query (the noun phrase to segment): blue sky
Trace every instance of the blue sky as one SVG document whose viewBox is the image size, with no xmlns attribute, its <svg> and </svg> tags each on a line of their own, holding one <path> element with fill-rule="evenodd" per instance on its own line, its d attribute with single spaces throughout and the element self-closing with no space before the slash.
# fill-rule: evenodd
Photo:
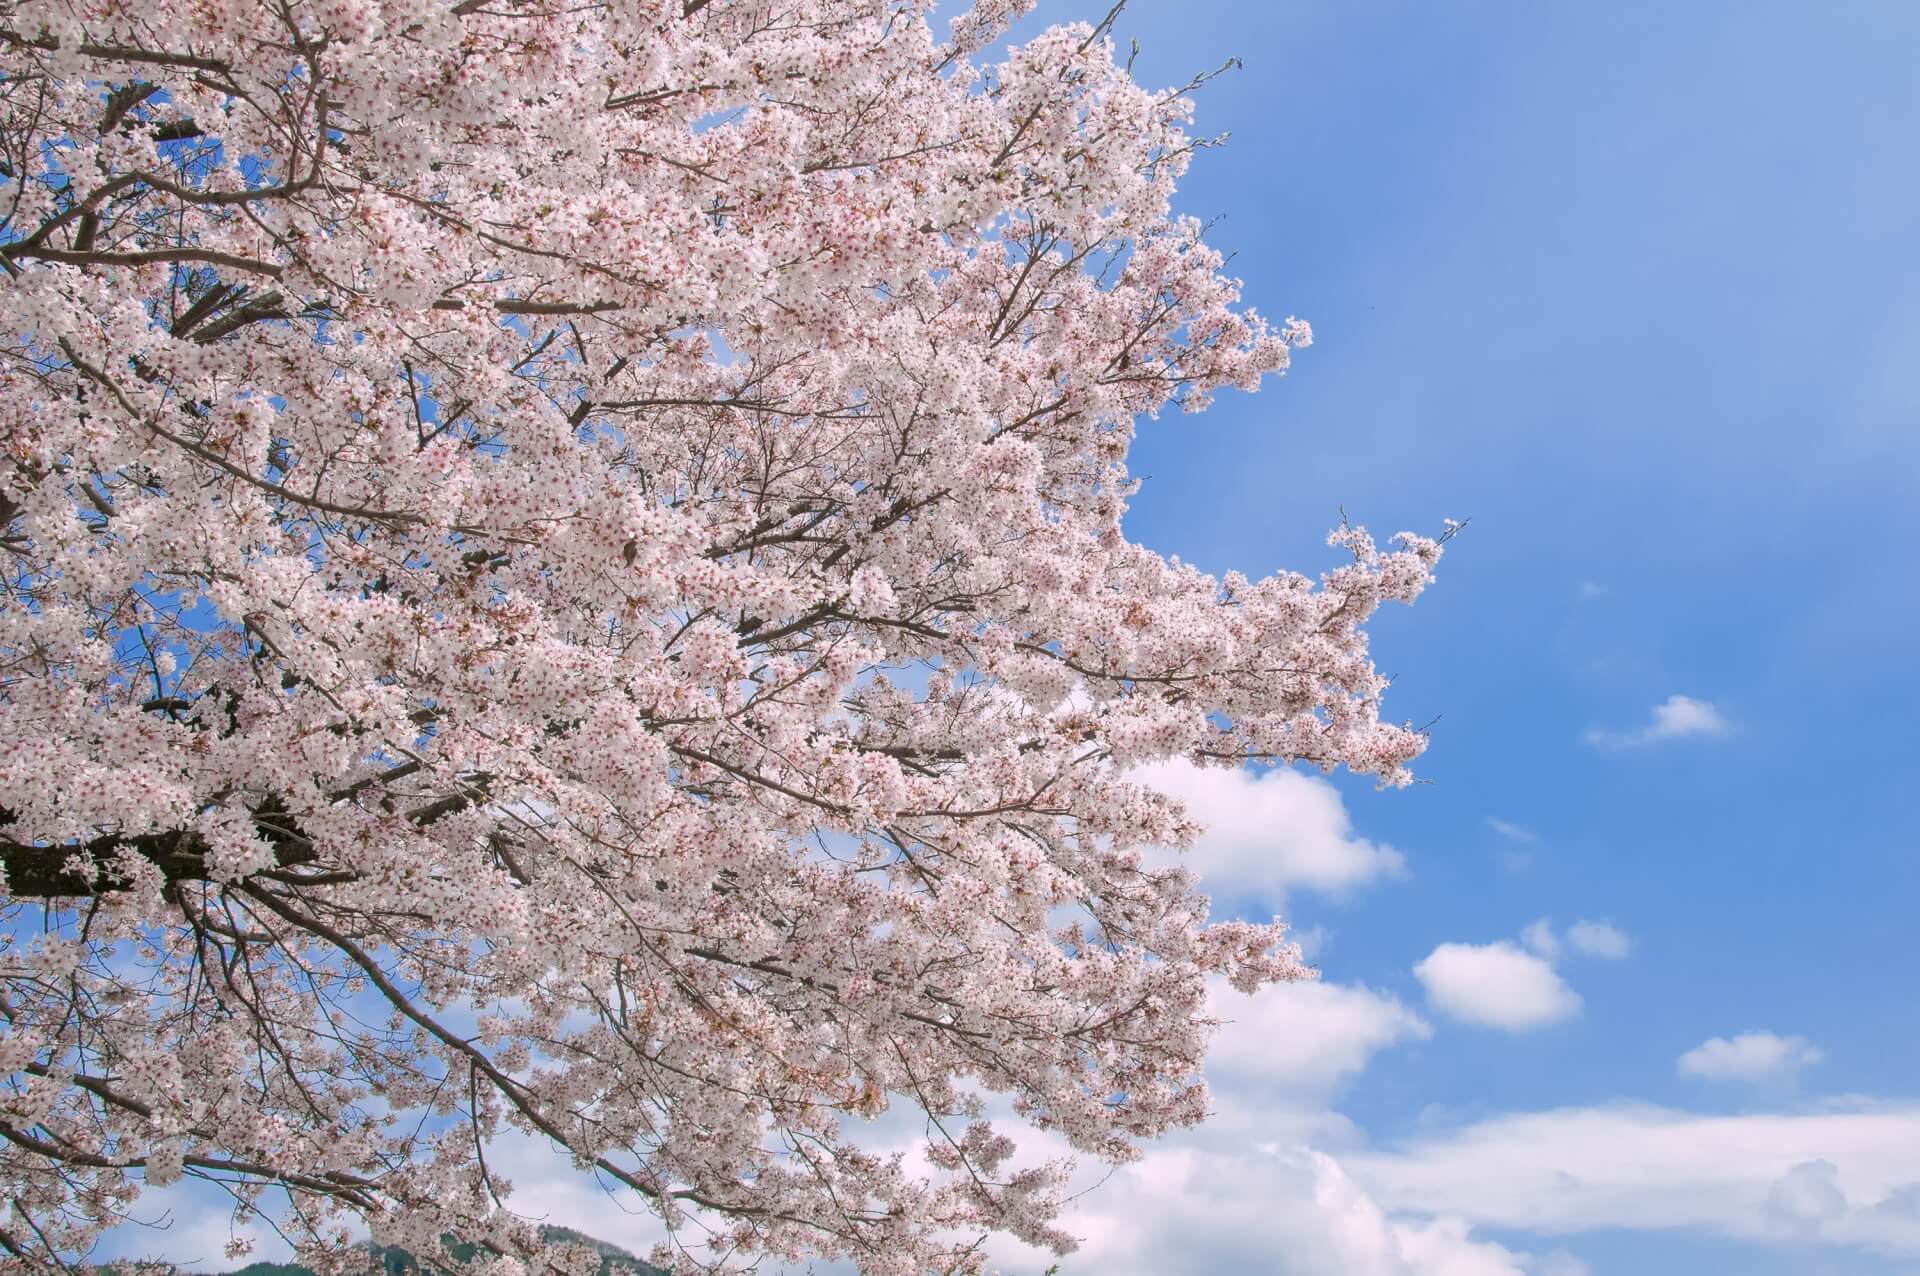
<svg viewBox="0 0 1920 1276">
<path fill-rule="evenodd" d="M 1162 85 L 1236 55 L 1246 65 L 1200 94 L 1198 129 L 1233 139 L 1200 159 L 1181 191 L 1265 314 L 1308 318 L 1317 336 L 1285 381 L 1144 427 L 1132 464 L 1148 480 L 1127 524 L 1132 537 L 1213 570 L 1318 569 L 1339 506 L 1379 533 L 1472 517 L 1422 603 L 1374 628 L 1395 717 L 1438 722 L 1419 788 L 1389 795 L 1339 781 L 1355 835 L 1399 850 L 1406 875 L 1345 890 L 1256 898 L 1322 935 L 1325 979 L 1389 998 L 1431 1030 L 1381 1047 L 1325 1101 L 1350 1120 L 1343 1161 L 1390 1216 L 1419 1195 L 1401 1183 L 1422 1139 L 1459 1153 L 1463 1130 L 1519 1112 L 1736 1115 L 1744 1160 L 1668 1192 L 1741 1198 L 1688 1210 L 1554 1203 L 1552 1186 L 1516 1178 L 1499 1206 L 1427 1197 L 1545 1272 L 1920 1273 L 1920 1250 L 1885 1240 L 1887 1177 L 1920 1180 L 1909 1109 L 1917 1098 L 1914 757 L 1920 472 L 1914 349 L 1920 330 L 1919 8 L 1897 4 L 1354 5 L 1133 0 L 1118 31 L 1140 41 L 1139 79 Z M 1463 1022 L 1436 1004 L 1413 968 L 1440 944 L 1513 942 L 1538 919 L 1609 919 L 1634 940 L 1625 960 L 1562 953 L 1552 968 L 1583 1002 L 1577 1013 L 1516 1032 Z M 1684 1051 L 1751 1030 L 1802 1038 L 1820 1062 L 1714 1081 L 1678 1071 Z M 1712 705 L 1726 729 L 1596 745 L 1588 732 L 1633 733 L 1675 694 Z M 1766 1120 L 1859 1111 L 1874 1153 L 1808 1125 L 1781 1142 Z M 1217 1271 L 1318 1271 L 1282 1246 L 1250 1241 Z M 1570 1143 L 1556 1172 L 1581 1180 L 1600 1151 Z M 1105 11 L 1042 2 L 1034 24 Z M 1550 1234 L 1500 1224 L 1526 1211 L 1560 1221 Z"/>
</svg>

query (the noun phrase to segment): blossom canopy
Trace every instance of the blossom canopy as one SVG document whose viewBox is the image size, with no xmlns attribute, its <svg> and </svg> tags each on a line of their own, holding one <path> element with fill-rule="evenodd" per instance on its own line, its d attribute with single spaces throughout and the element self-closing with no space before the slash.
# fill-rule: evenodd
<svg viewBox="0 0 1920 1276">
<path fill-rule="evenodd" d="M 0 10 L 4 453 L 0 451 L 0 1050 L 9 1079 L 0 1090 L 0 1250 L 21 1265 L 77 1261 L 147 1186 L 202 1178 L 275 1223 L 310 1261 L 340 1266 L 361 1234 L 430 1254 L 457 1236 L 500 1270 L 573 1270 L 587 1259 L 512 1210 L 511 1169 L 486 1149 L 511 1129 L 565 1148 L 576 1167 L 663 1217 L 669 1267 L 846 1258 L 867 1274 L 976 1270 L 993 1232 L 1060 1249 L 1061 1164 L 1018 1161 L 986 1104 L 1106 1160 L 1203 1115 L 1208 978 L 1247 988 L 1309 974 L 1278 925 L 1212 921 L 1191 873 L 1144 863 L 1141 848 L 1190 842 L 1193 822 L 1129 771 L 1163 759 L 1345 766 L 1399 784 L 1423 739 L 1383 720 L 1362 624 L 1381 601 L 1411 601 L 1427 583 L 1439 542 L 1337 531 L 1345 562 L 1322 576 L 1212 577 L 1125 540 L 1126 457 L 1136 420 L 1281 371 L 1307 327 L 1262 321 L 1170 195 L 1192 152 L 1187 89 L 1146 91 L 1114 60 L 1109 24 L 1055 27 L 990 62 L 981 53 L 1027 5 L 989 0 L 940 23 L 920 0 L 16 0 Z M 862 1139 L 854 1117 L 910 1113 L 911 1141 Z"/>
</svg>

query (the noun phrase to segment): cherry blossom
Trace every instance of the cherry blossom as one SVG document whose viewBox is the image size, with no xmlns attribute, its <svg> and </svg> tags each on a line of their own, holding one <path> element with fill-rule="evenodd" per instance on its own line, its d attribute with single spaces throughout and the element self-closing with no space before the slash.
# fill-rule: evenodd
<svg viewBox="0 0 1920 1276">
<path fill-rule="evenodd" d="M 564 1147 L 576 1168 L 662 1216 L 675 1271 L 839 1257 L 866 1274 L 979 1271 L 988 1234 L 1069 1249 L 1055 1222 L 1066 1168 L 1016 1156 L 1019 1124 L 1109 1161 L 1204 1115 L 1208 977 L 1246 989 L 1311 975 L 1277 923 L 1213 922 L 1191 872 L 1148 867 L 1141 848 L 1189 843 L 1198 829 L 1178 803 L 1127 777 L 1141 763 L 1340 765 L 1400 785 L 1423 737 L 1385 720 L 1362 625 L 1379 604 L 1420 594 L 1446 538 L 1334 536 L 1348 561 L 1322 576 L 1214 577 L 1125 540 L 1135 422 L 1282 371 L 1310 330 L 1260 318 L 1172 193 L 1193 152 L 1190 89 L 1146 90 L 1114 59 L 1110 23 L 1055 27 L 991 60 L 1022 0 L 935 16 L 926 0 L 458 0 L 17 0 L 0 16 L 4 454 L 0 454 L 0 863 L 6 890 L 0 938 L 0 1252 L 17 1268 L 80 1261 L 149 1183 L 214 1182 L 325 1270 L 344 1270 L 362 1236 L 438 1254 L 444 1235 L 479 1243 L 497 1271 L 578 1271 L 583 1259 L 519 1214 L 491 1141 L 511 1129 Z M 880 1112 L 914 1114 L 914 1147 L 862 1133 Z"/>
</svg>

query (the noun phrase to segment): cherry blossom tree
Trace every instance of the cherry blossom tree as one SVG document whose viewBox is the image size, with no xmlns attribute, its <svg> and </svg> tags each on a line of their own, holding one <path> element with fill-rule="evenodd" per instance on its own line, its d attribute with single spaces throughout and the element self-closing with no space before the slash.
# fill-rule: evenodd
<svg viewBox="0 0 1920 1276">
<path fill-rule="evenodd" d="M 1336 532 L 1343 563 L 1323 576 L 1211 577 L 1123 538 L 1134 422 L 1282 370 L 1308 328 L 1262 321 L 1170 194 L 1194 150 L 1188 90 L 1146 91 L 1114 60 L 1110 24 L 1055 27 L 993 62 L 983 54 L 1031 0 L 985 0 L 947 22 L 916 0 L 9 0 L 0 6 L 0 413 L 0 864 L 6 883 L 0 938 L 0 1257 L 17 1268 L 79 1262 L 147 1187 L 197 1178 L 337 1271 L 362 1235 L 436 1254 L 445 1235 L 476 1243 L 496 1271 L 583 1269 L 515 1212 L 497 1140 L 513 1130 L 563 1149 L 581 1174 L 659 1213 L 677 1269 L 841 1257 L 868 1274 L 977 1270 L 991 1233 L 1058 1249 L 1063 1164 L 1019 1159 L 986 1104 L 1097 1159 L 1205 1115 L 1206 981 L 1253 987 L 1310 975 L 1277 923 L 1214 922 L 1191 874 L 1141 859 L 1197 832 L 1180 805 L 1127 778 L 1143 762 L 1308 763 L 1403 782 L 1421 735 L 1384 722 L 1361 624 L 1382 600 L 1410 601 L 1429 579 L 1438 541 Z"/>
</svg>

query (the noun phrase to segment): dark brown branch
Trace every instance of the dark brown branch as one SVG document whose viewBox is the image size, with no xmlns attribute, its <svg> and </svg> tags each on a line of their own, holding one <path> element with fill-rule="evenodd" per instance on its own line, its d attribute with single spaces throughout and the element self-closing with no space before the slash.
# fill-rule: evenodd
<svg viewBox="0 0 1920 1276">
<path fill-rule="evenodd" d="M 116 861 L 116 852 L 127 850 L 157 866 L 165 883 L 206 879 L 207 842 L 197 833 L 183 828 L 133 835 L 105 833 L 84 843 L 71 842 L 43 845 L 0 835 L 0 867 L 4 867 L 8 895 L 14 898 L 83 897 L 132 889 L 132 880 Z M 313 862 L 317 856 L 313 847 L 276 803 L 269 801 L 252 810 L 256 829 L 275 848 L 276 866 L 283 869 Z M 67 866 L 78 854 L 90 860 L 97 870 L 92 878 Z M 13 812 L 0 808 L 0 830 L 18 822 Z"/>
</svg>

